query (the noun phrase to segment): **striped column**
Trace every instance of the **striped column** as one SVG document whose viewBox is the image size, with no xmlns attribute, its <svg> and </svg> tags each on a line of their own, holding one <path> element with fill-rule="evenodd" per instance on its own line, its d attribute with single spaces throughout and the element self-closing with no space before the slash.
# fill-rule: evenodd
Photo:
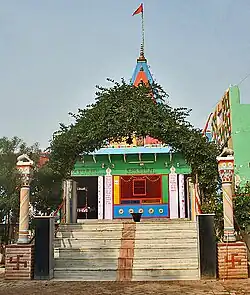
<svg viewBox="0 0 250 295">
<path fill-rule="evenodd" d="M 19 234 L 18 243 L 27 243 L 29 242 L 28 238 L 29 232 L 29 204 L 30 188 L 28 187 L 22 187 L 20 191 L 20 204 L 19 223 Z"/>
<path fill-rule="evenodd" d="M 222 182 L 223 200 L 223 204 L 224 226 L 224 241 L 227 242 L 235 242 L 236 238 L 234 232 L 234 220 L 232 196 L 233 194 L 232 187 L 232 183 L 234 172 L 234 157 L 232 156 L 228 156 L 226 157 L 217 157 L 219 174 L 221 178 Z"/>
</svg>

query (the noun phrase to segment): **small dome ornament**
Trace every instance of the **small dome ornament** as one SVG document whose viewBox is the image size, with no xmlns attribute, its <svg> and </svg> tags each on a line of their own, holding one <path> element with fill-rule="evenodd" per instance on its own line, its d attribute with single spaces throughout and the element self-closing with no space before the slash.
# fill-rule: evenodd
<svg viewBox="0 0 250 295">
<path fill-rule="evenodd" d="M 29 186 L 32 178 L 34 165 L 34 161 L 33 161 L 29 158 L 27 154 L 22 154 L 17 158 L 17 162 L 16 166 L 21 176 L 22 186 Z"/>
</svg>

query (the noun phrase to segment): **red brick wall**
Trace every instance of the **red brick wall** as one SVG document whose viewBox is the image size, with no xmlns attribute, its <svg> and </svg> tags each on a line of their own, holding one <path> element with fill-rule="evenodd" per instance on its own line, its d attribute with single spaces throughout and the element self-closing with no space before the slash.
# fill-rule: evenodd
<svg viewBox="0 0 250 295">
<path fill-rule="evenodd" d="M 118 261 L 118 267 L 117 280 L 120 281 L 131 281 L 132 279 L 133 260 L 134 256 L 135 233 L 136 227 L 135 223 L 130 222 L 123 224 L 122 236 L 121 243 L 120 251 Z"/>
<path fill-rule="evenodd" d="M 245 243 L 241 242 L 236 242 L 232 243 L 218 243 L 217 248 L 218 246 L 218 273 L 219 279 L 233 279 L 248 278 L 247 252 L 247 249 Z"/>
<path fill-rule="evenodd" d="M 5 278 L 7 279 L 20 280 L 29 280 L 33 278 L 34 272 L 34 245 L 22 245 L 15 244 L 11 245 L 7 245 L 6 247 L 5 268 Z"/>
</svg>

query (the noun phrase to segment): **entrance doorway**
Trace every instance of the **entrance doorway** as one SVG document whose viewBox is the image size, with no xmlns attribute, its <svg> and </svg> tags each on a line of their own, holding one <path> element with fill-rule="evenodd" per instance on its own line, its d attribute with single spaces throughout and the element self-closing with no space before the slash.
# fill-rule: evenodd
<svg viewBox="0 0 250 295">
<path fill-rule="evenodd" d="M 98 217 L 98 177 L 80 177 L 76 179 L 77 183 L 77 219 L 97 219 Z"/>
</svg>

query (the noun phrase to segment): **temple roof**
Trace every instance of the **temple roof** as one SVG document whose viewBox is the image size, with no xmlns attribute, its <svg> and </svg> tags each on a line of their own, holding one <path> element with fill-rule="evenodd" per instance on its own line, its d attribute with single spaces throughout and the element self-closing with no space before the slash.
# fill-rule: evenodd
<svg viewBox="0 0 250 295">
<path fill-rule="evenodd" d="M 141 54 L 139 58 L 138 57 L 137 62 L 132 78 L 132 84 L 136 86 L 138 86 L 142 81 L 145 85 L 146 84 L 148 83 L 152 85 L 153 81 L 153 78 L 149 69 L 146 58 Z"/>
</svg>

